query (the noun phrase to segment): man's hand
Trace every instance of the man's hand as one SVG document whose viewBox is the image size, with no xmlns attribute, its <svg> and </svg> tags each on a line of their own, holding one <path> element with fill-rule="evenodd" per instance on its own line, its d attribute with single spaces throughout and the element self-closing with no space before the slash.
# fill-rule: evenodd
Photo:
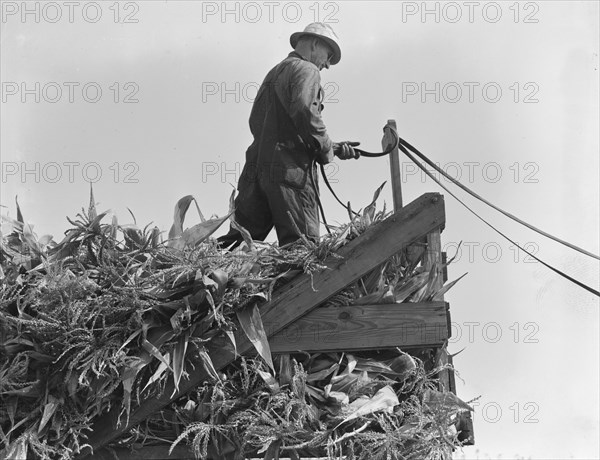
<svg viewBox="0 0 600 460">
<path fill-rule="evenodd" d="M 346 142 L 333 143 L 333 154 L 342 160 L 352 159 L 351 158 L 357 159 L 360 157 L 360 153 L 355 151 L 353 147 L 360 145 L 360 142 L 356 142 L 344 141 Z"/>
</svg>

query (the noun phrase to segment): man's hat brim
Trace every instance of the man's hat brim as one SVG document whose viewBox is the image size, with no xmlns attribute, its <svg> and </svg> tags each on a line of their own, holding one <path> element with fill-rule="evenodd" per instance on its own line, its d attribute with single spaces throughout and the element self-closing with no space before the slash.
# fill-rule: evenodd
<svg viewBox="0 0 600 460">
<path fill-rule="evenodd" d="M 341 56 L 341 50 L 338 44 L 334 41 L 326 36 L 314 33 L 301 31 L 294 33 L 290 36 L 290 43 L 293 49 L 295 48 L 299 40 L 303 36 L 313 36 L 323 41 L 328 44 L 333 51 L 333 56 L 330 62 L 332 66 L 340 62 Z"/>
</svg>

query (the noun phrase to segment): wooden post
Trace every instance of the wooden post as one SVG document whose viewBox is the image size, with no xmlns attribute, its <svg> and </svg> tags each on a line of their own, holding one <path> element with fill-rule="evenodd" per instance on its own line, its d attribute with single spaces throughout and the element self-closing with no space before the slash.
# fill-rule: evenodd
<svg viewBox="0 0 600 460">
<path fill-rule="evenodd" d="M 442 261 L 441 248 L 441 229 L 437 229 L 427 235 L 427 247 L 424 261 L 424 265 L 427 271 L 428 271 L 435 267 L 435 279 L 432 287 L 436 292 L 443 287 Z M 443 296 L 436 296 L 434 300 L 443 300 Z"/>
<path fill-rule="evenodd" d="M 396 145 L 389 156 L 393 198 L 394 211 L 396 212 L 400 210 L 403 206 L 401 184 L 401 173 L 399 155 L 399 150 Z M 382 146 L 385 151 L 390 145 L 394 143 L 395 139 L 390 130 L 392 129 L 397 132 L 396 120 L 390 119 L 384 128 L 384 135 L 382 141 Z"/>
<path fill-rule="evenodd" d="M 433 267 L 435 271 L 435 278 L 432 288 L 434 292 L 439 290 L 443 285 L 443 273 L 441 268 L 442 264 L 441 243 L 441 237 L 440 230 L 437 229 L 427 235 L 427 247 L 424 262 L 425 270 L 430 271 Z M 440 387 L 446 390 L 455 393 L 455 389 L 453 372 L 448 369 L 444 369 L 438 374 Z M 451 364 L 446 348 L 447 341 L 443 346 L 436 350 L 435 365 L 442 365 Z M 432 298 L 436 301 L 443 301 L 443 295 L 437 295 Z"/>
<path fill-rule="evenodd" d="M 389 155 L 391 180 L 394 212 L 398 212 L 403 206 L 401 175 L 401 167 L 399 155 L 399 149 L 396 145 Z M 393 129 L 397 134 L 397 125 L 395 119 L 389 119 L 383 129 L 384 133 L 382 140 L 382 147 L 385 152 L 389 145 L 394 143 L 396 139 L 391 130 Z M 424 238 L 414 245 L 410 245 L 405 249 L 407 259 L 409 263 L 419 258 L 422 253 L 422 248 L 426 243 L 426 239 Z"/>
<path fill-rule="evenodd" d="M 435 266 L 435 273 L 436 277 L 433 286 L 434 291 L 439 290 L 447 280 L 447 272 L 446 268 L 441 268 L 446 261 L 445 253 L 442 252 L 441 237 L 441 228 L 435 230 L 427 235 L 427 245 L 425 257 L 423 263 L 428 271 Z M 469 412 L 459 414 L 456 426 L 459 433 L 459 440 L 466 445 L 474 445 L 474 438 L 473 421 Z M 441 370 L 438 375 L 438 383 L 440 389 L 456 394 L 456 382 L 453 368 Z M 436 348 L 436 353 L 434 359 L 434 365 L 437 366 L 453 365 L 452 355 L 448 353 L 447 348 L 448 340 L 446 339 L 441 347 Z M 448 308 L 447 315 L 447 320 L 448 336 L 450 338 L 451 328 L 450 312 Z M 444 295 L 437 295 L 433 297 L 432 302 L 444 302 Z"/>
</svg>

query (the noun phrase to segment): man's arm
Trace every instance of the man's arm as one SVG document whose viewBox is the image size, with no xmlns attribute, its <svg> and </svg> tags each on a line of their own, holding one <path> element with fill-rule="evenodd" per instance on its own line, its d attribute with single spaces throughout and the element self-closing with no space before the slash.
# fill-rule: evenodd
<svg viewBox="0 0 600 460">
<path fill-rule="evenodd" d="M 333 144 L 327 133 L 326 128 L 321 116 L 320 81 L 320 74 L 315 66 L 304 64 L 293 69 L 290 78 L 290 95 L 289 114 L 300 136 L 306 145 L 312 148 L 318 161 L 323 164 L 331 162 L 334 156 L 333 149 Z"/>
</svg>

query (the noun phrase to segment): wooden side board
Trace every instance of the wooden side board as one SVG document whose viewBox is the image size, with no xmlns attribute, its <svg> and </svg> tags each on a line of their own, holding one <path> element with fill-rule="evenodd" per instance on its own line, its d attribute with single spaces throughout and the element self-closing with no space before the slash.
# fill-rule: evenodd
<svg viewBox="0 0 600 460">
<path fill-rule="evenodd" d="M 277 325 L 268 332 L 272 335 L 298 319 L 339 291 L 352 283 L 406 247 L 414 241 L 444 226 L 445 220 L 443 197 L 435 192 L 423 195 L 382 222 L 370 228 L 359 237 L 340 249 L 337 257 L 333 257 L 326 264 L 329 268 L 312 277 L 307 275 L 301 276 L 285 285 L 273 298 L 271 302 L 261 307 L 260 311 L 263 323 Z M 238 345 L 249 343 L 243 334 L 238 334 Z"/>
<path fill-rule="evenodd" d="M 331 296 L 358 279 L 410 244 L 437 229 L 443 228 L 445 224 L 445 213 L 443 196 L 437 193 L 426 193 L 385 220 L 367 230 L 360 236 L 341 248 L 336 255 L 329 258 L 325 263 L 328 268 L 312 276 L 302 274 L 275 292 L 271 301 L 260 308 L 263 323 L 276 325 L 268 333 L 274 335 L 318 306 Z M 175 391 L 170 380 L 161 397 L 145 400 L 138 408 L 133 408 L 129 420 L 119 420 L 120 407 L 116 407 L 110 412 L 100 417 L 94 424 L 87 443 L 95 450 L 99 449 L 175 400 L 192 390 L 210 376 L 199 362 L 192 366 L 187 366 L 188 379 L 182 379 L 179 386 L 179 391 Z M 220 369 L 231 363 L 237 357 L 225 348 L 226 340 L 222 342 L 214 340 L 208 348 L 216 352 L 212 354 L 214 368 Z M 235 335 L 238 354 L 244 354 L 254 349 L 239 327 Z M 90 453 L 88 448 L 79 458 L 85 457 Z"/>
<path fill-rule="evenodd" d="M 273 353 L 291 353 L 299 350 L 308 351 L 343 351 L 377 349 L 399 347 L 404 348 L 417 347 L 440 346 L 450 337 L 447 319 L 447 304 L 443 302 L 424 302 L 422 303 L 413 303 L 317 308 L 271 337 L 269 341 Z M 264 324 L 268 331 L 272 324 Z"/>
</svg>

